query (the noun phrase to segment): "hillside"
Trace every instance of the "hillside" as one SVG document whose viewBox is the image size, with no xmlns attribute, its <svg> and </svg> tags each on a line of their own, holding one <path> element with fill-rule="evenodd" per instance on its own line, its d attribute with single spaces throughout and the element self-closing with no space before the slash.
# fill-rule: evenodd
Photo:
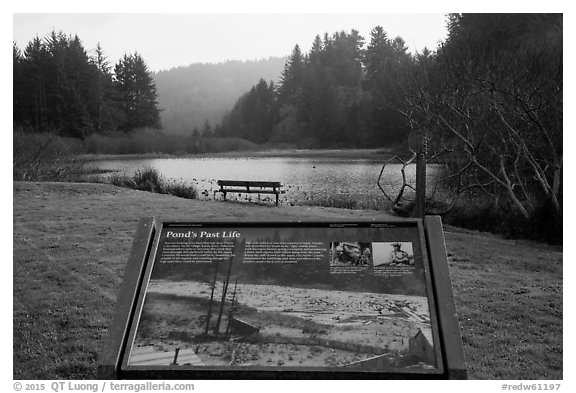
<svg viewBox="0 0 576 393">
<path fill-rule="evenodd" d="M 162 110 L 161 114 L 162 124 L 167 133 L 190 133 L 195 128 L 202 131 L 207 120 L 212 127 L 220 122 L 225 112 L 231 109 L 238 98 L 245 93 L 261 79 L 277 82 L 284 66 L 285 58 L 271 57 L 267 59 L 248 61 L 230 61 L 215 64 L 201 63 L 159 71 L 154 76 L 157 88 L 159 106 Z"/>
</svg>

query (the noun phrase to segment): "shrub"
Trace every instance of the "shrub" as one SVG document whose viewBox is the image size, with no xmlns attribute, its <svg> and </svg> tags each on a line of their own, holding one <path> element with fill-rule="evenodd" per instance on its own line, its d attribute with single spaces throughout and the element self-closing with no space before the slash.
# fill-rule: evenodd
<svg viewBox="0 0 576 393">
<path fill-rule="evenodd" d="M 549 203 L 544 203 L 540 205 L 529 219 L 524 218 L 513 206 L 504 204 L 496 204 L 488 199 L 477 198 L 458 205 L 449 213 L 443 216 L 444 223 L 465 228 L 478 230 L 500 234 L 510 238 L 526 238 L 556 244 L 562 244 L 563 229 L 562 224 L 562 217 L 558 215 Z"/>
<path fill-rule="evenodd" d="M 133 178 L 126 175 L 124 175 L 117 173 L 115 173 L 108 177 L 108 182 L 113 185 L 120 187 L 136 189 L 136 184 L 133 179 Z M 101 179 L 105 182 L 107 180 L 103 179 Z"/>
<path fill-rule="evenodd" d="M 157 170 L 150 168 L 145 168 L 142 170 L 137 170 L 133 176 L 132 180 L 133 180 L 136 189 L 140 190 L 160 193 L 164 193 L 164 185 L 161 177 Z"/>
<path fill-rule="evenodd" d="M 144 169 L 136 171 L 133 176 L 114 174 L 109 178 L 109 182 L 116 186 L 157 193 L 162 194 L 168 194 L 187 199 L 197 199 L 197 190 L 192 186 L 187 185 L 183 183 L 178 183 L 174 181 L 170 183 L 166 183 L 156 169 L 150 168 L 144 168 Z"/>
<path fill-rule="evenodd" d="M 194 187 L 185 185 L 185 184 L 173 182 L 173 183 L 166 185 L 165 189 L 167 193 L 179 197 L 189 199 L 196 199 L 198 195 L 196 190 Z"/>
<path fill-rule="evenodd" d="M 80 148 L 77 142 L 69 138 L 62 138 L 49 133 L 28 133 L 22 131 L 13 133 L 13 180 L 18 181 L 77 181 L 84 175 L 93 170 L 86 166 L 84 161 L 74 154 Z"/>
</svg>

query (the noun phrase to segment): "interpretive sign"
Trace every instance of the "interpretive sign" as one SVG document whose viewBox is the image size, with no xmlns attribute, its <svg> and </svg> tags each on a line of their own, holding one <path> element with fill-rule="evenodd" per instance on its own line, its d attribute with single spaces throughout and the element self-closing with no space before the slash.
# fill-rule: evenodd
<svg viewBox="0 0 576 393">
<path fill-rule="evenodd" d="M 455 360 L 461 363 L 454 368 L 454 348 L 447 353 L 442 332 L 443 314 L 454 316 L 451 290 L 448 294 L 452 309 L 439 312 L 436 287 L 423 224 L 419 219 L 384 222 L 298 223 L 142 222 L 141 239 L 147 239 L 148 252 L 132 252 L 132 267 L 128 266 L 127 280 L 136 284 L 125 284 L 123 291 L 128 299 L 119 308 L 115 323 L 123 326 L 113 329 L 101 369 L 101 377 L 142 378 L 200 378 L 204 377 L 269 378 L 282 373 L 282 378 L 298 377 L 323 378 L 428 378 L 465 377 L 463 358 Z M 461 357 L 461 344 L 457 323 L 454 319 L 457 335 L 455 339 Z M 446 296 L 440 291 L 443 304 Z"/>
</svg>

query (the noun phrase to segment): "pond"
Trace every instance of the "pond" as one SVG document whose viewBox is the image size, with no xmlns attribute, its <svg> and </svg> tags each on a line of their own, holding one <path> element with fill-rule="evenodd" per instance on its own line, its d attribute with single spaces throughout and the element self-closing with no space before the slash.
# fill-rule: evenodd
<svg viewBox="0 0 576 393">
<path fill-rule="evenodd" d="M 217 180 L 246 180 L 277 181 L 281 182 L 286 193 L 281 195 L 281 203 L 292 205 L 315 205 L 362 209 L 387 209 L 391 205 L 377 186 L 377 182 L 383 162 L 369 159 L 334 158 L 322 157 L 318 158 L 284 157 L 212 157 L 156 158 L 96 161 L 97 166 L 101 169 L 117 171 L 123 174 L 132 175 L 138 170 L 153 168 L 157 170 L 165 180 L 185 183 L 193 186 L 197 189 L 200 199 L 214 199 L 214 191 L 218 190 Z M 396 164 L 386 166 L 381 183 L 388 192 L 395 195 L 402 183 L 401 166 Z M 274 196 L 263 194 L 228 194 L 227 199 L 245 202 L 257 202 L 268 203 Z M 406 167 L 406 178 L 413 181 L 415 177 L 415 165 Z M 434 168 L 428 168 L 428 173 L 434 172 Z M 221 198 L 218 193 L 215 198 Z"/>
</svg>

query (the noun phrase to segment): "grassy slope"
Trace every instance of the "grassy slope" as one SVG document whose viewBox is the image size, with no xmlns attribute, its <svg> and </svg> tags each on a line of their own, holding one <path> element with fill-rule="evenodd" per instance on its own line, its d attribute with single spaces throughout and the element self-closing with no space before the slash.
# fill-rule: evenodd
<svg viewBox="0 0 576 393">
<path fill-rule="evenodd" d="M 98 353 L 109 324 L 138 217 L 152 215 L 167 219 L 286 220 L 314 220 L 350 218 L 387 217 L 382 213 L 321 208 L 260 206 L 231 203 L 190 201 L 169 196 L 129 190 L 101 184 L 44 183 L 16 183 L 14 187 L 14 379 L 94 378 Z M 562 249 L 533 243 L 508 241 L 495 237 L 448 228 L 446 236 L 456 301 L 471 378 L 494 379 L 562 379 Z"/>
<path fill-rule="evenodd" d="M 562 248 L 529 242 L 505 240 L 494 236 L 479 236 L 463 232 L 447 234 L 447 244 L 456 305 L 463 337 L 465 354 L 474 377 L 482 379 L 562 379 L 563 333 L 562 329 L 563 311 L 562 297 L 563 289 L 562 260 Z"/>
</svg>

